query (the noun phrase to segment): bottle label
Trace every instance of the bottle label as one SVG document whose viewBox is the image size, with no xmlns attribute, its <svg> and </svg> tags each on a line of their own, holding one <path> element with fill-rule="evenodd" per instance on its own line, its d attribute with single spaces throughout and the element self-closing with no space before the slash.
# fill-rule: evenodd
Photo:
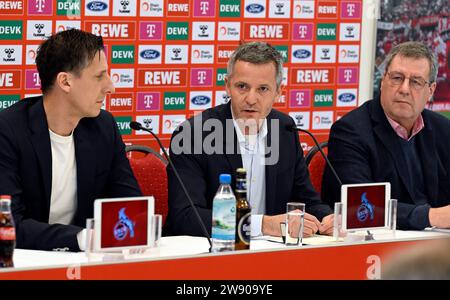
<svg viewBox="0 0 450 300">
<path fill-rule="evenodd" d="M 15 228 L 13 227 L 0 227 L 0 240 L 3 241 L 9 241 L 14 240 L 16 239 Z"/>
<path fill-rule="evenodd" d="M 239 220 L 238 229 L 238 234 L 239 238 L 245 245 L 249 245 L 250 244 L 251 232 L 251 212 L 250 212 L 246 214 Z"/>
<path fill-rule="evenodd" d="M 218 198 L 214 199 L 213 204 L 212 229 L 212 238 L 214 239 L 235 241 L 236 215 L 236 201 L 234 197 L 229 198 Z"/>
<path fill-rule="evenodd" d="M 245 179 L 237 179 L 236 182 L 236 192 L 246 192 L 247 190 L 247 183 Z"/>
</svg>

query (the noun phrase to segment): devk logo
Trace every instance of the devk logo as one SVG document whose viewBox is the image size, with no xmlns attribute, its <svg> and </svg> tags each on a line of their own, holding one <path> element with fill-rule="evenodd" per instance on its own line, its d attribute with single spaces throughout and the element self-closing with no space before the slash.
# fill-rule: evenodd
<svg viewBox="0 0 450 300">
<path fill-rule="evenodd" d="M 119 220 L 114 227 L 113 231 L 114 237 L 118 240 L 124 240 L 127 236 L 129 231 L 130 235 L 130 239 L 134 237 L 134 229 L 135 223 L 130 220 L 125 214 L 125 209 L 127 208 L 121 208 L 119 211 Z"/>
</svg>

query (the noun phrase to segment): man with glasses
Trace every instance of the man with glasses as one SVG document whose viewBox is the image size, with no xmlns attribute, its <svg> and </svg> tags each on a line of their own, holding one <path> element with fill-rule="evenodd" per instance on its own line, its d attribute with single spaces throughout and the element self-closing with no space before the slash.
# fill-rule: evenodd
<svg viewBox="0 0 450 300">
<path fill-rule="evenodd" d="M 426 103 L 431 100 L 436 87 L 436 81 L 438 66 L 434 53 L 423 44 L 416 42 L 408 42 L 395 46 L 386 58 L 386 69 L 381 82 L 379 98 L 368 101 L 339 120 L 332 126 L 329 139 L 329 158 L 344 184 L 378 182 L 391 182 L 391 198 L 398 199 L 397 222 L 399 229 L 412 229 L 421 230 L 427 227 L 450 228 L 450 120 L 425 108 Z M 340 187 L 327 167 L 323 179 L 322 197 L 330 204 L 340 201 Z"/>
</svg>

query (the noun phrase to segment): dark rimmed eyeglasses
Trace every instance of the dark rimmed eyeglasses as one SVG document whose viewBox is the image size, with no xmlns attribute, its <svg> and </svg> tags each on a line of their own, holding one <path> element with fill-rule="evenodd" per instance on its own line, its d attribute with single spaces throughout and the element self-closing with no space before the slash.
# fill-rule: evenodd
<svg viewBox="0 0 450 300">
<path fill-rule="evenodd" d="M 396 72 L 388 72 L 387 75 L 388 75 L 389 81 L 393 86 L 397 86 L 402 85 L 406 78 L 407 79 L 409 80 L 409 85 L 412 89 L 416 90 L 420 90 L 424 88 L 426 85 L 430 86 L 432 82 L 427 81 L 423 78 L 419 76 L 414 76 L 408 77 L 403 74 L 404 73 Z"/>
</svg>

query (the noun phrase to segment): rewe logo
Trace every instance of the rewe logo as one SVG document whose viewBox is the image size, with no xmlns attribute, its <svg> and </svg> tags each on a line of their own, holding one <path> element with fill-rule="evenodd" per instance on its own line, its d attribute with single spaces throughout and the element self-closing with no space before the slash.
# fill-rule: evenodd
<svg viewBox="0 0 450 300">
<path fill-rule="evenodd" d="M 244 23 L 245 35 L 245 39 L 262 40 L 288 40 L 288 35 L 289 25 L 286 23 L 280 24 L 282 23 L 269 23 L 263 24 L 257 23 L 259 24 L 253 23 Z"/>
<path fill-rule="evenodd" d="M 132 111 L 133 101 L 133 94 L 131 93 L 115 93 L 110 95 L 110 111 L 113 112 L 123 112 Z"/>
<path fill-rule="evenodd" d="M 337 18 L 337 2 L 335 1 L 319 1 L 318 6 L 318 18 Z"/>
<path fill-rule="evenodd" d="M 334 84 L 335 80 L 335 69 L 331 67 L 329 68 L 292 68 L 291 75 L 292 80 L 291 84 L 295 85 L 298 84 Z"/>
<path fill-rule="evenodd" d="M 160 93 L 158 92 L 138 92 L 137 95 L 137 103 L 136 110 L 138 111 L 159 110 L 160 106 Z"/>
<path fill-rule="evenodd" d="M 182 87 L 186 86 L 187 70 L 185 69 L 142 69 L 138 71 L 139 79 L 138 83 L 139 87 L 152 87 L 175 86 Z"/>
<path fill-rule="evenodd" d="M 220 45 L 219 43 L 217 51 L 217 63 L 227 63 L 232 54 L 237 47 L 237 45 Z"/>
<path fill-rule="evenodd" d="M 86 21 L 85 24 L 86 30 L 96 35 L 101 36 L 105 39 L 114 40 L 127 40 L 135 38 L 135 22 L 127 22 L 101 23 L 90 21 Z"/>
<path fill-rule="evenodd" d="M 7 14 L 10 15 L 23 15 L 24 9 L 24 5 L 23 0 L 17 1 L 6 1 L 2 0 L 4 1 L 0 1 L 0 14 L 3 15 Z"/>
<path fill-rule="evenodd" d="M 18 70 L 0 70 L 0 88 L 7 89 L 19 89 L 20 87 L 20 82 L 21 72 Z"/>
</svg>

